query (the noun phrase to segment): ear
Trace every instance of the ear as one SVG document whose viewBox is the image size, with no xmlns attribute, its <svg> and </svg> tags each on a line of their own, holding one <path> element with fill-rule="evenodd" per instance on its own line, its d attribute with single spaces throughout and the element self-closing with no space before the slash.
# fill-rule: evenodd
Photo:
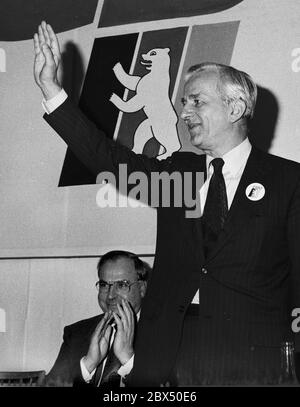
<svg viewBox="0 0 300 407">
<path fill-rule="evenodd" d="M 170 52 L 170 48 L 165 48 L 165 49 L 167 52 L 168 54 Z"/>
<path fill-rule="evenodd" d="M 145 298 L 144 297 L 146 293 L 147 287 L 147 281 L 143 281 L 141 280 L 139 284 L 140 284 L 140 292 L 141 298 Z"/>
<path fill-rule="evenodd" d="M 229 106 L 229 120 L 233 123 L 237 122 L 239 120 L 243 117 L 244 114 L 246 109 L 246 105 L 244 101 L 241 99 L 239 99 L 239 100 L 231 102 Z"/>
</svg>

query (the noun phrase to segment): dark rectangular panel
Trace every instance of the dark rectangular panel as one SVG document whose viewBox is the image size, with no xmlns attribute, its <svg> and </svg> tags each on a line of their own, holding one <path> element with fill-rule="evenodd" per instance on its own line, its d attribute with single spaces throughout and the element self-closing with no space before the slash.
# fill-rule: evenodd
<svg viewBox="0 0 300 407">
<path fill-rule="evenodd" d="M 53 28 L 56 33 L 78 28 L 93 22 L 97 6 L 99 0 L 46 0 L 0 0 L 0 41 L 18 41 L 32 39 L 34 33 L 36 32 L 38 24 L 45 19 Z"/>
<path fill-rule="evenodd" d="M 113 66 L 120 61 L 125 69 L 129 70 L 136 45 L 138 35 L 135 33 L 126 35 L 100 38 L 95 39 L 81 95 L 79 105 L 82 111 L 100 128 L 106 132 L 107 136 L 112 138 L 118 116 L 118 112 L 114 105 L 109 101 L 112 91 L 122 92 L 123 88 L 116 78 L 113 72 Z M 63 186 L 89 184 L 95 183 L 95 177 L 74 155 L 68 148 L 66 155 L 59 183 L 59 186 Z"/>
<path fill-rule="evenodd" d="M 149 0 L 105 0 L 103 6 L 101 16 L 100 15 L 99 27 L 113 26 L 116 25 L 129 24 L 138 22 L 185 17 L 215 13 L 225 10 L 234 6 L 243 0 Z"/>
</svg>

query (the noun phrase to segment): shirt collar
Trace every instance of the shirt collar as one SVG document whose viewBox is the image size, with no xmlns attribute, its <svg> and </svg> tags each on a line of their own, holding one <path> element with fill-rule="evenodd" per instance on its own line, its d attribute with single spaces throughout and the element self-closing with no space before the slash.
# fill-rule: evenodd
<svg viewBox="0 0 300 407">
<path fill-rule="evenodd" d="M 227 175 L 236 176 L 239 172 L 241 168 L 244 168 L 251 151 L 252 145 L 247 137 L 245 140 L 228 152 L 221 157 L 224 161 L 224 166 L 222 171 L 224 175 L 227 174 Z M 206 164 L 207 174 L 209 174 L 210 164 L 214 157 L 207 155 L 206 158 Z"/>
</svg>

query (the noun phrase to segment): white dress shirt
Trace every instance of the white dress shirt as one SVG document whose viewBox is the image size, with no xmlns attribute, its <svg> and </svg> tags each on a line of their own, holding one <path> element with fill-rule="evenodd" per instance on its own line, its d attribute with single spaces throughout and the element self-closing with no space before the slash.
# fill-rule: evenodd
<svg viewBox="0 0 300 407">
<path fill-rule="evenodd" d="M 247 137 L 244 141 L 221 157 L 224 161 L 224 165 L 222 171 L 226 187 L 226 191 L 228 204 L 228 209 L 230 209 L 233 199 L 249 156 L 252 147 Z M 215 158 L 208 155 L 206 157 L 206 162 L 207 178 L 205 182 L 202 186 L 200 190 L 200 198 L 201 212 L 202 214 L 205 205 L 209 184 L 209 183 L 214 171 L 213 165 L 211 165 L 211 161 Z"/>
</svg>

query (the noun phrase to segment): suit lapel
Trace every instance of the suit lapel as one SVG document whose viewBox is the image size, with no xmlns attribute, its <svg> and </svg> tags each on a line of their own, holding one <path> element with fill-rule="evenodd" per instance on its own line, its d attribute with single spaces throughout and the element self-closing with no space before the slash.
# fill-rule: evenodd
<svg viewBox="0 0 300 407">
<path fill-rule="evenodd" d="M 194 237 L 194 245 L 195 249 L 194 252 L 197 259 L 196 264 L 203 264 L 204 257 L 203 242 L 203 235 L 201 218 L 193 218 L 191 224 L 192 229 L 192 233 Z M 203 172 L 204 174 L 204 183 L 207 177 L 206 168 L 206 155 L 204 154 L 199 156 L 199 158 L 197 170 L 199 172 Z M 196 195 L 197 193 L 199 199 L 199 191 L 196 191 Z"/>
<path fill-rule="evenodd" d="M 257 201 L 250 200 L 246 195 L 246 190 L 249 185 L 253 183 L 260 183 L 266 187 L 267 180 L 266 175 L 267 175 L 266 168 L 262 159 L 264 154 L 252 146 L 252 150 L 250 154 L 246 165 L 238 186 L 225 223 L 224 228 L 221 232 L 215 247 L 211 252 L 207 260 L 209 261 L 216 256 L 216 255 L 222 248 L 229 238 L 234 232 L 239 230 L 240 226 L 249 218 L 263 215 L 265 203 L 265 197 Z"/>
</svg>

